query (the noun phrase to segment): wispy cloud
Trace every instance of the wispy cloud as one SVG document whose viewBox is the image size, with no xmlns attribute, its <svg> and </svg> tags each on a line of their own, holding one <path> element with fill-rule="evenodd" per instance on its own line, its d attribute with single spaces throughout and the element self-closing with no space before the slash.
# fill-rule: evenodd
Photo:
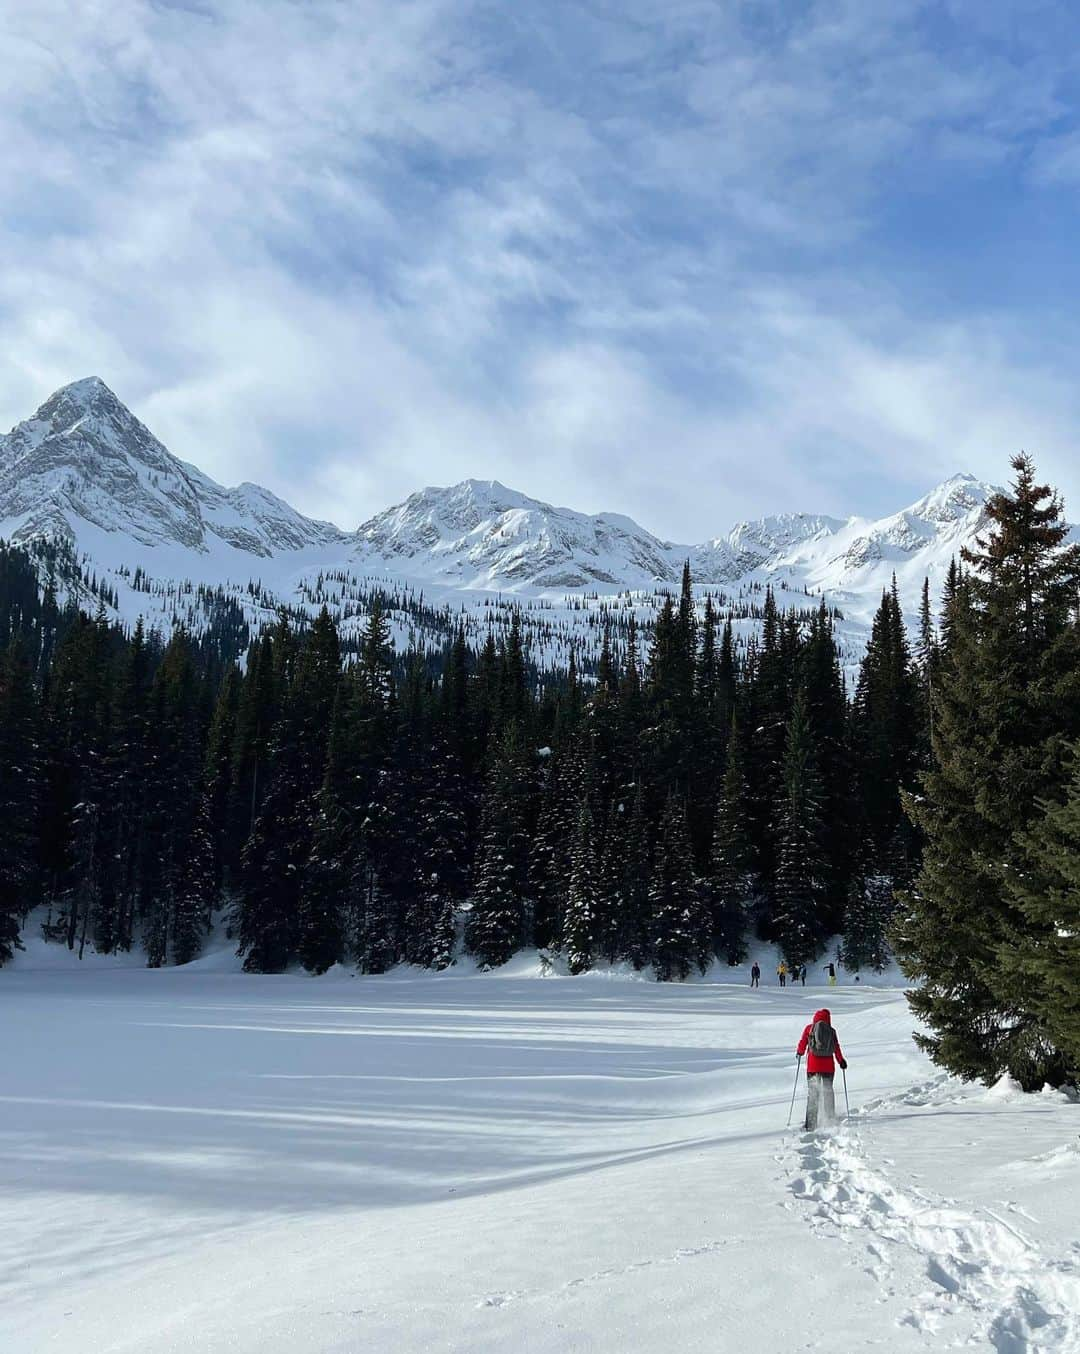
<svg viewBox="0 0 1080 1354">
<path fill-rule="evenodd" d="M 350 524 L 421 484 L 488 475 L 583 508 L 617 508 L 674 537 L 707 536 L 741 514 L 791 507 L 877 511 L 959 467 L 997 477 L 1017 444 L 1029 445 L 1079 502 L 1075 339 L 1063 286 L 1030 299 L 1001 294 L 1018 197 L 1039 202 L 1017 250 L 1038 252 L 1074 212 L 1078 16 L 1061 0 L 1021 27 L 1006 4 L 958 0 L 881 6 L 842 0 L 717 5 L 700 0 L 524 0 L 508 7 L 483 0 L 208 0 L 179 5 L 150 0 L 29 0 L 6 7 L 0 26 L 9 77 L 0 89 L 3 271 L 0 275 L 0 337 L 11 360 L 0 373 L 0 412 L 12 422 L 57 384 L 94 370 L 111 382 L 175 450 L 224 480 L 259 479 L 309 511 Z M 958 247 L 948 224 L 962 220 L 973 245 Z"/>
</svg>

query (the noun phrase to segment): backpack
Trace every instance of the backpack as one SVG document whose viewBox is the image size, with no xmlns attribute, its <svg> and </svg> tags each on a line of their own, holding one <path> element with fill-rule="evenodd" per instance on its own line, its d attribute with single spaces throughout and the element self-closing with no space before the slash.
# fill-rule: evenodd
<svg viewBox="0 0 1080 1354">
<path fill-rule="evenodd" d="M 831 1024 L 823 1020 L 817 1020 L 811 1026 L 808 1043 L 809 1050 L 814 1056 L 826 1058 L 834 1055 L 836 1044 L 836 1036 Z"/>
</svg>

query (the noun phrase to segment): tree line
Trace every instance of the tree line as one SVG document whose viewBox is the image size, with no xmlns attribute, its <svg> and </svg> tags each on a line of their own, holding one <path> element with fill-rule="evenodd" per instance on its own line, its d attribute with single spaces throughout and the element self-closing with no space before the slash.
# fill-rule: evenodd
<svg viewBox="0 0 1080 1354">
<path fill-rule="evenodd" d="M 911 881 L 920 845 L 899 801 L 927 755 L 928 648 L 911 655 L 895 588 L 883 597 L 852 700 L 845 693 L 828 611 L 781 611 L 771 590 L 764 593 L 760 636 L 740 650 L 711 600 L 696 608 L 687 567 L 680 592 L 662 602 L 645 656 L 631 615 L 617 653 L 605 629 L 594 675 L 541 673 L 530 664 L 517 617 L 474 654 L 462 628 L 444 652 L 395 654 L 377 593 L 355 652 L 346 653 L 327 609 L 306 626 L 289 614 L 261 633 L 238 664 L 232 624 L 194 636 L 179 626 L 167 641 L 137 625 L 132 633 L 41 593 L 32 559 L 10 547 L 0 554 L 0 958 L 9 956 L 32 909 L 49 937 L 82 952 L 143 949 L 151 967 L 191 960 L 223 906 L 247 970 L 273 972 L 298 962 L 315 973 L 342 961 L 374 974 L 402 961 L 437 968 L 451 964 L 460 941 L 486 967 L 529 945 L 562 951 L 572 972 L 620 959 L 676 979 L 718 957 L 738 963 L 752 934 L 777 941 L 791 963 L 805 963 L 838 931 L 850 966 L 882 965 L 894 887 Z"/>
</svg>

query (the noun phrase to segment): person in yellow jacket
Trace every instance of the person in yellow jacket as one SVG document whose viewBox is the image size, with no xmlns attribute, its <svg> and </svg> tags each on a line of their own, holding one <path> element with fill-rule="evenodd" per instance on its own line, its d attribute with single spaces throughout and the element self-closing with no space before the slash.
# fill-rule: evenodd
<svg viewBox="0 0 1080 1354">
<path fill-rule="evenodd" d="M 786 986 L 786 981 L 788 969 L 785 962 L 781 959 L 776 971 L 780 987 Z"/>
</svg>

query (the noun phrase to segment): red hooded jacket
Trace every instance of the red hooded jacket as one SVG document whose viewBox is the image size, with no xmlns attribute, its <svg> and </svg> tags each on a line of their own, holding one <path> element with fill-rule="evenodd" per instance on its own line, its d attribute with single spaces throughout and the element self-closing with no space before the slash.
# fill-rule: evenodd
<svg viewBox="0 0 1080 1354">
<path fill-rule="evenodd" d="M 807 1075 L 822 1074 L 835 1075 L 834 1056 L 821 1057 L 810 1050 L 807 1061 Z M 800 1056 L 807 1052 L 810 1033 L 813 1023 L 822 1020 L 831 1025 L 831 1013 L 826 1007 L 815 1012 L 812 1022 L 805 1027 L 796 1051 Z M 842 1060 L 844 1056 L 837 1037 L 834 1046 L 836 1057 Z"/>
</svg>

